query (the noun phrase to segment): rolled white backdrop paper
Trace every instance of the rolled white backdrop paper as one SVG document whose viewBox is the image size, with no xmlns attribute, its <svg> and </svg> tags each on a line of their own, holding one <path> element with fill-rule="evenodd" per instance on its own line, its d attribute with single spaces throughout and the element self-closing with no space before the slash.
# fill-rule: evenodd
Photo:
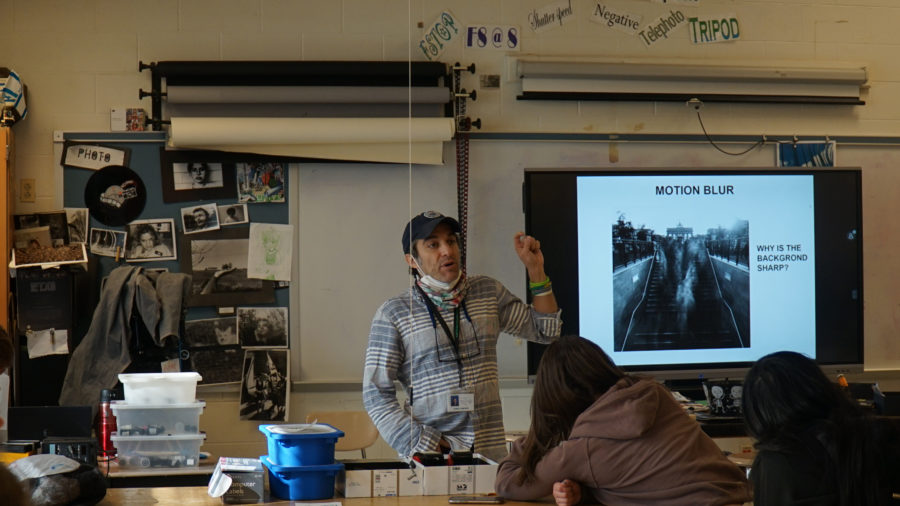
<svg viewBox="0 0 900 506">
<path fill-rule="evenodd" d="M 452 118 L 172 118 L 169 133 L 169 146 L 174 147 L 189 147 L 223 145 L 290 145 L 294 144 L 413 143 L 451 140 L 454 134 L 454 122 Z"/>
</svg>

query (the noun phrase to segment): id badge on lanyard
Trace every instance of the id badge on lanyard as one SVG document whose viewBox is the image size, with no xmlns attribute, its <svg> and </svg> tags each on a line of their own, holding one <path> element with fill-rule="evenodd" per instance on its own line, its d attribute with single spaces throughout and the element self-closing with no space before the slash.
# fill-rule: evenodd
<svg viewBox="0 0 900 506">
<path fill-rule="evenodd" d="M 470 388 L 459 388 L 451 390 L 447 393 L 446 402 L 446 408 L 448 412 L 465 412 L 474 411 L 475 407 L 475 396 L 474 391 Z"/>
</svg>

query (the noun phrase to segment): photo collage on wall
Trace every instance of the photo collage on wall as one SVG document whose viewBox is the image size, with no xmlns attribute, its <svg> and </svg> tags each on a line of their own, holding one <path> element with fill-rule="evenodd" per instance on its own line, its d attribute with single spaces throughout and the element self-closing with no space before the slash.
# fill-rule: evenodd
<svg viewBox="0 0 900 506">
<path fill-rule="evenodd" d="M 276 303 L 275 288 L 286 286 L 291 277 L 293 231 L 291 225 L 253 221 L 253 206 L 286 203 L 287 163 L 256 156 L 212 151 L 160 150 L 160 180 L 146 181 L 146 170 L 140 175 L 124 165 L 102 167 L 93 171 L 84 188 L 86 208 L 70 208 L 55 214 L 18 216 L 16 240 L 25 248 L 38 246 L 57 249 L 72 243 L 84 252 L 78 260 L 86 262 L 88 254 L 113 259 L 117 263 L 132 263 L 149 271 L 177 270 L 191 275 L 192 283 L 184 305 L 190 308 L 219 307 L 219 313 L 234 311 L 230 317 L 190 318 L 191 313 L 203 314 L 209 310 L 190 310 L 184 326 L 182 368 L 187 366 L 201 374 L 201 385 L 240 385 L 240 419 L 286 421 L 290 386 L 288 319 L 287 308 L 266 306 Z M 147 188 L 161 188 L 162 192 L 147 192 Z M 90 227 L 92 217 L 100 226 Z M 273 215 L 267 210 L 259 215 Z"/>
</svg>

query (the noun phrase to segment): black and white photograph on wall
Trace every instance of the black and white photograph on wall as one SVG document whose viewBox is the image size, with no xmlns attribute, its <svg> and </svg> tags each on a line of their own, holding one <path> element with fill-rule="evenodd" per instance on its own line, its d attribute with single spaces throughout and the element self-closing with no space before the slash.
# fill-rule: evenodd
<svg viewBox="0 0 900 506">
<path fill-rule="evenodd" d="M 59 211 L 57 212 L 26 214 L 20 214 L 14 215 L 13 223 L 15 231 L 26 231 L 46 227 L 49 233 L 50 244 L 41 244 L 41 246 L 61 246 L 69 243 L 68 226 L 66 211 Z M 17 243 L 15 247 L 20 248 L 26 247 L 30 244 L 18 244 L 19 240 L 15 239 Z"/>
<path fill-rule="evenodd" d="M 88 208 L 65 208 L 68 229 L 69 243 L 86 243 L 88 238 L 89 212 Z"/>
<path fill-rule="evenodd" d="M 181 212 L 184 234 L 190 234 L 220 229 L 217 204 L 204 204 L 181 208 Z"/>
<path fill-rule="evenodd" d="M 290 382 L 289 369 L 288 350 L 246 350 L 244 358 L 240 402 L 240 420 L 246 420 L 287 421 L 289 393 L 288 386 Z"/>
<path fill-rule="evenodd" d="M 242 378 L 242 368 L 244 356 L 244 350 L 237 346 L 216 346 L 189 350 L 189 357 L 192 369 L 201 375 L 200 384 L 207 385 L 240 383 Z"/>
<path fill-rule="evenodd" d="M 36 246 L 30 245 L 25 248 L 13 248 L 12 253 L 11 268 L 34 267 L 54 267 L 64 264 L 87 263 L 87 251 L 84 243 L 77 243 L 75 244 L 67 244 L 59 246 Z"/>
<path fill-rule="evenodd" d="M 238 335 L 241 346 L 246 348 L 261 347 L 275 347 L 284 348 L 288 346 L 288 318 L 287 307 L 239 307 L 237 311 Z"/>
<path fill-rule="evenodd" d="M 203 306 L 237 306 L 243 304 L 267 304 L 275 301 L 273 282 L 263 280 L 247 278 L 247 266 L 249 247 L 249 229 L 239 227 L 232 227 L 214 231 L 180 236 L 181 243 L 178 248 L 182 251 L 180 259 L 181 272 L 192 274 L 191 292 L 187 301 L 188 307 Z"/>
<path fill-rule="evenodd" d="M 285 177 L 286 165 L 279 162 L 262 162 L 260 163 L 240 163 L 236 165 L 238 196 L 239 202 L 258 203 L 278 203 L 285 202 Z"/>
<path fill-rule="evenodd" d="M 178 191 L 192 189 L 220 188 L 224 186 L 223 181 L 223 171 L 221 163 L 212 163 L 204 161 L 193 161 L 189 162 L 173 163 L 174 190 Z"/>
<path fill-rule="evenodd" d="M 185 321 L 184 343 L 189 347 L 201 347 L 220 346 L 239 345 L 237 334 L 237 320 L 235 316 L 229 317 L 225 317 L 191 320 Z"/>
<path fill-rule="evenodd" d="M 218 205 L 218 215 L 220 219 L 220 224 L 224 226 L 242 224 L 250 222 L 249 221 L 247 209 L 247 204 L 232 204 L 228 205 Z"/>
<path fill-rule="evenodd" d="M 96 228 L 90 228 L 90 253 L 101 256 L 118 257 L 124 256 L 127 236 L 127 232 L 108 229 Z"/>
<path fill-rule="evenodd" d="M 178 150 L 170 151 L 160 148 L 161 174 L 163 201 L 168 203 L 177 202 L 228 199 L 233 199 L 237 193 L 235 175 L 235 156 L 248 156 L 216 151 L 196 150 Z"/>
<path fill-rule="evenodd" d="M 741 219 L 706 226 L 672 220 L 668 215 L 626 216 L 623 212 L 612 226 L 613 275 L 638 281 L 612 285 L 616 310 L 614 333 L 615 351 L 631 351 L 750 347 L 749 295 L 749 220 Z"/>
<path fill-rule="evenodd" d="M 159 261 L 164 260 L 175 260 L 177 256 L 175 241 L 175 227 L 173 218 L 166 219 L 152 219 L 131 221 L 126 227 L 128 239 L 126 245 L 127 261 L 132 262 Z"/>
</svg>

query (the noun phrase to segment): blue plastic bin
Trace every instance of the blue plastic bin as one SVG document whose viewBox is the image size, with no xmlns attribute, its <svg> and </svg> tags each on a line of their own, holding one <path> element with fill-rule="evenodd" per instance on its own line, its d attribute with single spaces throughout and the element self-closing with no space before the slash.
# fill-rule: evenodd
<svg viewBox="0 0 900 506">
<path fill-rule="evenodd" d="M 316 500 L 332 498 L 334 494 L 335 477 L 345 466 L 341 463 L 325 465 L 295 466 L 281 466 L 273 464 L 267 456 L 261 456 L 260 459 L 268 470 L 270 491 L 273 496 L 288 500 Z"/>
<path fill-rule="evenodd" d="M 329 424 L 264 424 L 259 426 L 259 430 L 267 436 L 269 459 L 273 465 L 291 467 L 334 464 L 334 449 L 336 441 L 345 434 Z"/>
</svg>

